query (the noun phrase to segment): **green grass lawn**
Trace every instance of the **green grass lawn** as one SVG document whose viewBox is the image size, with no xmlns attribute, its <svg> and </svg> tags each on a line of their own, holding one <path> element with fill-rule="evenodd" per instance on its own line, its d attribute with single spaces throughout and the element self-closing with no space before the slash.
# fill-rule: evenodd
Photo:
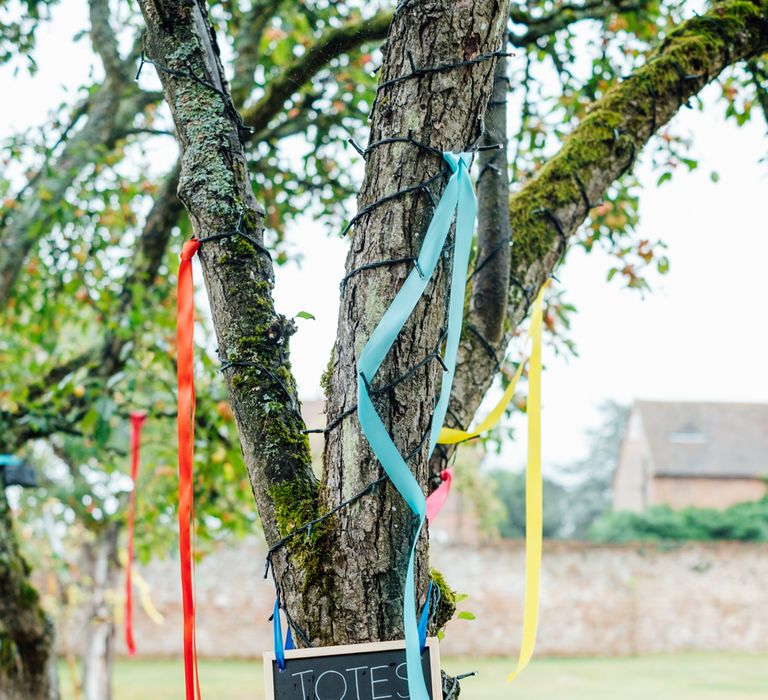
<svg viewBox="0 0 768 700">
<path fill-rule="evenodd" d="M 448 658 L 443 660 L 443 668 L 452 673 L 462 673 L 473 670 L 479 671 L 479 676 L 463 681 L 462 700 L 683 700 L 740 700 L 768 698 L 768 659 L 759 656 L 707 654 L 696 653 L 621 659 L 536 659 L 514 683 L 506 683 L 506 676 L 514 664 L 508 659 L 480 659 Z M 140 660 L 121 660 L 117 665 L 115 680 L 115 700 L 178 700 L 183 697 L 182 662 L 173 660 L 150 661 Z M 235 661 L 202 661 L 200 670 L 203 700 L 263 700 L 261 664 L 255 662 Z M 64 700 L 72 700 L 70 674 L 63 664 L 60 675 Z"/>
</svg>

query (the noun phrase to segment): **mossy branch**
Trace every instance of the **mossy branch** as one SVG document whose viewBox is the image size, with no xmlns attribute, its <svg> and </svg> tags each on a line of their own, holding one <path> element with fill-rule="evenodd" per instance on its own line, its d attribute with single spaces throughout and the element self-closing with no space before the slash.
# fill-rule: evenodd
<svg viewBox="0 0 768 700">
<path fill-rule="evenodd" d="M 556 267 L 570 239 L 589 214 L 585 196 L 592 203 L 599 202 L 613 182 L 632 167 L 636 156 L 656 131 L 670 120 L 686 102 L 730 65 L 760 54 L 768 48 L 768 0 L 734 0 L 715 4 L 706 14 L 690 19 L 670 34 L 645 65 L 593 104 L 588 114 L 565 141 L 560 151 L 510 201 L 510 218 L 513 234 L 507 326 L 505 336 L 494 348 L 501 354 L 525 315 L 531 300 Z M 495 374 L 495 362 L 475 335 L 465 331 L 451 401 L 452 413 L 468 425 Z"/>
</svg>

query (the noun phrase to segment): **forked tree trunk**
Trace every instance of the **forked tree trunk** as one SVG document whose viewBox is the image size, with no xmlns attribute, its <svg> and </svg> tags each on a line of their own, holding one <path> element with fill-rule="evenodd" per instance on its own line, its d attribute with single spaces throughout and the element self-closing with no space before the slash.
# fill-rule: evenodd
<svg viewBox="0 0 768 700">
<path fill-rule="evenodd" d="M 82 655 L 83 674 L 82 687 L 84 700 L 112 700 L 112 671 L 114 662 L 116 630 L 113 601 L 109 599 L 118 591 L 120 569 L 117 553 L 119 528 L 113 523 L 97 535 L 95 541 L 87 543 L 83 548 L 84 568 L 90 580 L 89 603 Z"/>
<path fill-rule="evenodd" d="M 59 697 L 53 643 L 54 639 L 53 626 L 45 616 L 39 604 L 37 591 L 29 583 L 29 567 L 21 555 L 12 522 L 11 513 L 6 500 L 4 489 L 0 485 L 0 700 L 55 700 Z"/>
<path fill-rule="evenodd" d="M 299 525 L 329 509 L 380 474 L 353 414 L 330 433 L 326 446 L 324 483 L 318 484 L 313 476 L 286 348 L 294 325 L 275 312 L 271 297 L 272 265 L 260 247 L 264 218 L 251 190 L 242 138 L 226 93 L 227 86 L 203 1 L 141 0 L 141 7 L 147 24 L 146 47 L 149 58 L 155 61 L 177 128 L 182 154 L 179 196 L 190 212 L 196 237 L 225 236 L 204 242 L 199 250 L 221 357 L 231 363 L 226 375 L 245 459 L 269 545 Z M 415 72 L 410 78 L 381 87 L 372 115 L 371 142 L 409 136 L 439 150 L 464 151 L 481 135 L 481 120 L 491 91 L 495 52 L 501 48 L 508 7 L 504 0 L 421 0 L 401 3 L 390 30 L 380 77 L 382 83 Z M 406 559 L 413 531 L 411 512 L 397 493 L 388 485 L 274 552 L 273 561 L 286 609 L 314 645 L 402 638 L 402 597 Z M 328 406 L 329 418 L 355 405 L 357 355 L 410 269 L 405 265 L 378 268 L 350 278 L 341 302 L 339 335 L 334 355 Z M 364 217 L 354 229 L 347 270 L 372 262 L 417 254 L 432 211 L 424 192 L 393 200 Z M 411 464 L 418 479 L 427 488 L 426 448 L 421 440 L 429 426 L 434 398 L 440 382 L 439 365 L 433 362 L 378 401 L 382 416 L 404 454 L 416 450 Z M 446 166 L 442 159 L 409 143 L 396 142 L 373 148 L 368 154 L 359 207 L 438 174 Z M 378 385 L 399 375 L 435 349 L 445 321 L 446 273 L 450 271 L 451 255 L 446 253 L 431 286 L 374 382 Z M 418 589 L 423 592 L 427 578 L 426 544 L 418 558 Z M 442 174 L 432 182 L 432 193 L 438 198 L 448 178 Z M 247 238 L 233 234 L 240 219 Z M 419 71 L 442 66 L 438 72 Z"/>
</svg>

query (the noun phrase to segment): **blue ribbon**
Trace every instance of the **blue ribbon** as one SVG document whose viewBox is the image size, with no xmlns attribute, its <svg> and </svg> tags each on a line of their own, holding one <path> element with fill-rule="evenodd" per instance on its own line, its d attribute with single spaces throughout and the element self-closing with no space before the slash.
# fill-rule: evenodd
<svg viewBox="0 0 768 700">
<path fill-rule="evenodd" d="M 426 647 L 427 629 L 429 618 L 429 613 L 430 603 L 433 586 L 433 581 L 430 581 L 426 599 L 419 622 L 418 626 L 420 650 L 422 653 Z"/>
<path fill-rule="evenodd" d="M 280 615 L 279 598 L 276 598 L 273 614 L 273 628 L 274 650 L 277 664 L 280 671 L 285 671 L 285 657 L 281 626 Z"/>
<path fill-rule="evenodd" d="M 276 598 L 273 614 L 273 632 L 275 656 L 280 671 L 285 671 L 285 651 L 293 650 L 295 646 L 291 630 L 290 623 L 288 624 L 284 646 L 283 644 L 280 613 L 279 598 Z"/>
<path fill-rule="evenodd" d="M 369 385 L 424 292 L 435 270 L 456 213 L 455 251 L 449 307 L 445 363 L 448 369 L 442 383 L 440 394 L 433 418 L 430 437 L 430 455 L 436 443 L 446 411 L 455 368 L 456 356 L 462 323 L 467 269 L 477 205 L 468 169 L 471 161 L 471 154 L 442 154 L 453 172 L 436 207 L 422 244 L 416 264 L 365 345 L 358 360 L 358 416 L 361 428 L 373 451 L 396 488 L 419 520 L 412 544 L 406 573 L 403 612 L 409 697 L 413 700 L 429 700 L 422 668 L 420 637 L 416 617 L 414 570 L 415 551 L 426 516 L 426 500 L 421 487 L 413 475 L 376 411 L 369 394 Z"/>
</svg>

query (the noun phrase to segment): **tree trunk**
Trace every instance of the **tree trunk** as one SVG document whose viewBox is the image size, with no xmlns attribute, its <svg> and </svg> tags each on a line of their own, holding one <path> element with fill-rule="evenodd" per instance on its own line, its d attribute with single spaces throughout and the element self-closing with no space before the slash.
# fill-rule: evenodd
<svg viewBox="0 0 768 700">
<path fill-rule="evenodd" d="M 146 50 L 156 64 L 174 120 L 181 148 L 180 198 L 190 212 L 196 238 L 217 237 L 201 244 L 200 255 L 221 357 L 227 362 L 226 376 L 246 462 L 268 543 L 272 545 L 300 525 L 333 507 L 380 473 L 352 415 L 331 432 L 326 446 L 324 485 L 320 487 L 313 475 L 286 347 L 294 325 L 275 312 L 271 296 L 273 266 L 261 247 L 263 214 L 251 190 L 239 121 L 231 106 L 215 39 L 202 0 L 140 0 L 147 26 Z M 373 111 L 371 142 L 409 136 L 439 150 L 465 151 L 480 136 L 482 115 L 490 94 L 495 52 L 501 47 L 508 5 L 502 0 L 424 0 L 402 3 L 390 29 L 379 94 Z M 410 510 L 389 486 L 294 539 L 271 556 L 285 608 L 312 644 L 359 642 L 402 637 L 403 575 L 412 532 Z M 350 278 L 342 301 L 340 329 L 330 382 L 329 417 L 355 406 L 356 356 L 409 270 L 402 265 L 372 269 Z M 424 192 L 392 200 L 361 219 L 354 230 L 347 270 L 379 260 L 416 255 L 432 211 Z M 404 454 L 414 451 L 413 469 L 427 490 L 426 450 L 423 443 L 440 377 L 433 362 L 381 399 L 379 409 Z M 436 175 L 431 190 L 439 198 L 446 181 L 442 159 L 409 143 L 393 142 L 369 150 L 359 207 Z M 376 379 L 377 384 L 395 377 L 435 350 L 445 319 L 445 292 L 451 257 L 446 254 L 431 286 Z M 426 587 L 426 544 L 419 553 L 419 591 Z M 385 84 L 413 72 L 412 77 Z"/>
<path fill-rule="evenodd" d="M 442 151 L 465 152 L 481 136 L 483 115 L 491 91 L 494 59 L 388 84 L 416 68 L 447 66 L 493 54 L 501 48 L 507 8 L 506 3 L 440 1 L 405 4 L 391 25 L 372 119 L 370 143 L 408 137 Z M 300 600 L 301 591 L 292 592 L 291 608 L 313 604 L 302 611 L 302 620 L 321 640 L 355 642 L 403 637 L 402 596 L 413 523 L 411 510 L 387 481 L 377 493 L 340 512 L 338 525 L 329 534 L 337 558 L 329 562 L 315 601 Z M 354 412 L 327 433 L 325 451 L 326 508 L 334 506 L 380 476 L 382 471 L 360 430 L 356 415 L 357 359 L 363 346 L 413 266 L 408 262 L 365 269 L 344 283 L 327 405 L 329 423 L 347 411 Z M 392 200 L 362 216 L 351 230 L 352 243 L 346 264 L 347 274 L 376 262 L 416 257 L 432 213 L 430 198 L 421 190 Z M 425 490 L 428 482 L 426 435 L 431 425 L 432 409 L 442 376 L 440 363 L 430 360 L 408 378 L 376 397 L 377 409 L 403 455 L 413 455 L 410 464 Z M 372 384 L 374 388 L 389 384 L 435 352 L 443 333 L 452 256 L 446 251 L 422 301 L 417 306 Z M 438 174 L 446 168 L 443 159 L 407 142 L 393 141 L 367 150 L 365 178 L 358 200 L 358 212 L 386 196 L 438 176 L 429 189 L 439 199 L 447 178 Z M 419 550 L 417 562 L 417 590 L 424 593 L 428 577 L 426 540 Z"/>
<path fill-rule="evenodd" d="M 83 674 L 82 687 L 84 700 L 112 700 L 112 674 L 115 651 L 115 640 L 116 630 L 113 601 L 109 597 L 115 595 L 118 589 L 120 569 L 117 553 L 119 527 L 115 524 L 110 524 L 107 528 L 97 534 L 95 540 L 83 546 L 84 569 L 90 577 L 89 604 L 86 630 L 82 655 Z"/>
<path fill-rule="evenodd" d="M 20 552 L 12 522 L 11 512 L 7 502 L 4 489 L 0 485 L 0 700 L 55 700 L 59 697 L 55 663 L 53 626 L 43 613 L 38 601 L 38 593 L 29 582 L 29 567 Z"/>
</svg>

